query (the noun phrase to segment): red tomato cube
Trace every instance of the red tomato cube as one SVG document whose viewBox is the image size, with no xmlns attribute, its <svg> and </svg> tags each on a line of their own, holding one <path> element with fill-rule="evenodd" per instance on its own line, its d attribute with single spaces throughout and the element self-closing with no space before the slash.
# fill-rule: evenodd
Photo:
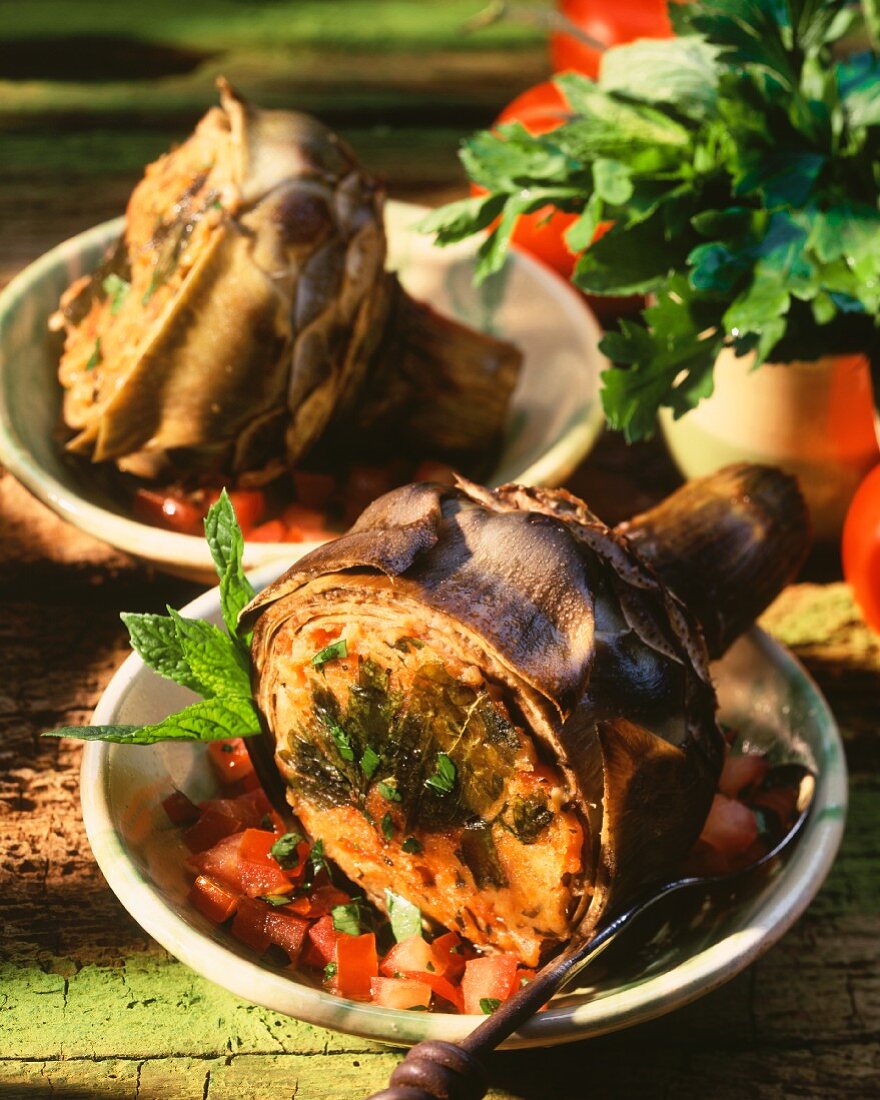
<svg viewBox="0 0 880 1100">
<path fill-rule="evenodd" d="M 235 913 L 241 900 L 241 895 L 223 884 L 203 875 L 199 875 L 196 879 L 188 894 L 188 900 L 206 917 L 213 922 L 219 924 L 226 920 Z"/>
<path fill-rule="evenodd" d="M 241 899 L 231 927 L 232 934 L 259 953 L 264 952 L 272 942 L 266 930 L 266 919 L 271 911 L 269 906 L 265 903 L 245 897 Z"/>
<path fill-rule="evenodd" d="M 327 914 L 314 923 L 308 930 L 308 942 L 305 953 L 304 960 L 307 964 L 322 969 L 335 958 L 336 943 L 342 934 L 336 931 L 331 914 Z"/>
<path fill-rule="evenodd" d="M 382 975 L 393 977 L 400 974 L 442 973 L 442 965 L 434 954 L 432 947 L 419 935 L 414 935 L 394 945 L 383 959 L 381 966 Z"/>
<path fill-rule="evenodd" d="M 212 848 L 221 840 L 239 832 L 243 826 L 241 820 L 233 814 L 210 806 L 203 808 L 198 821 L 183 833 L 183 840 L 191 852 L 198 853 Z"/>
<path fill-rule="evenodd" d="M 402 1009 L 425 1008 L 430 1006 L 431 990 L 428 985 L 418 980 L 376 977 L 371 979 L 370 986 L 371 999 L 376 1004 L 391 1008 Z"/>
<path fill-rule="evenodd" d="M 357 1000 L 369 1000 L 371 979 L 378 976 L 378 960 L 376 950 L 374 933 L 366 933 L 356 936 L 341 933 L 336 942 L 335 960 L 337 965 L 336 984 L 339 992 L 342 996 Z"/>
<path fill-rule="evenodd" d="M 249 542 L 261 542 L 265 543 L 280 542 L 286 541 L 287 534 L 287 530 L 282 521 L 278 519 L 273 519 L 253 528 L 248 535 Z"/>
<path fill-rule="evenodd" d="M 288 913 L 285 908 L 269 909 L 264 918 L 264 930 L 271 942 L 284 950 L 288 955 L 292 964 L 298 963 L 309 927 L 309 922 L 293 914 Z"/>
<path fill-rule="evenodd" d="M 432 941 L 431 948 L 439 965 L 441 974 L 451 981 L 455 982 L 459 980 L 464 972 L 466 959 L 462 951 L 463 942 L 460 936 L 454 931 L 449 931 Z"/>
<path fill-rule="evenodd" d="M 462 985 L 464 1011 L 469 1014 L 486 1015 L 481 1002 L 505 1002 L 518 987 L 517 971 L 518 959 L 513 954 L 500 954 L 469 960 L 466 964 Z"/>
<path fill-rule="evenodd" d="M 231 785 L 250 776 L 254 771 L 247 748 L 242 738 L 210 742 L 208 746 L 208 755 L 223 785 Z"/>
<path fill-rule="evenodd" d="M 728 754 L 718 784 L 718 792 L 730 798 L 738 798 L 746 788 L 758 785 L 764 780 L 770 765 L 764 756 L 757 754 L 749 754 L 735 755 Z"/>
<path fill-rule="evenodd" d="M 197 820 L 201 812 L 198 806 L 194 803 L 180 790 L 175 790 L 162 801 L 162 805 L 170 821 L 177 826 L 192 824 Z"/>
<path fill-rule="evenodd" d="M 720 794 L 716 794 L 699 839 L 725 855 L 733 856 L 742 853 L 758 838 L 758 826 L 754 812 L 742 803 Z"/>
</svg>

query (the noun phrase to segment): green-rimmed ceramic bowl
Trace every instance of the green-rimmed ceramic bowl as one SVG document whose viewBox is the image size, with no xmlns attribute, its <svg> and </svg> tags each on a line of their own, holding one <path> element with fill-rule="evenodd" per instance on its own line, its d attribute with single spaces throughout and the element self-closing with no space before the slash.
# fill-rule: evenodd
<svg viewBox="0 0 880 1100">
<path fill-rule="evenodd" d="M 747 748 L 768 752 L 774 760 L 794 759 L 809 764 L 818 774 L 813 810 L 800 839 L 785 861 L 754 875 L 736 897 L 672 914 L 645 939 L 628 932 L 600 961 L 601 968 L 585 970 L 576 989 L 565 992 L 505 1043 L 508 1047 L 557 1044 L 611 1031 L 661 1015 L 698 997 L 733 977 L 777 940 L 806 908 L 828 873 L 842 837 L 847 793 L 845 761 L 836 724 L 820 692 L 791 654 L 759 630 L 753 628 L 714 669 L 723 719 L 737 727 Z M 192 876 L 183 867 L 187 852 L 159 803 L 175 786 L 197 801 L 217 795 L 215 775 L 200 745 L 168 743 L 147 747 L 87 744 L 82 769 L 82 803 L 90 844 L 108 883 L 134 918 L 170 952 L 204 976 L 247 1000 L 319 1025 L 389 1043 L 413 1044 L 424 1039 L 460 1040 L 482 1018 L 395 1010 L 340 999 L 265 963 L 223 930 L 210 924 L 185 900 Z M 104 693 L 93 719 L 96 724 L 152 722 L 187 703 L 190 693 L 157 677 L 135 654 L 126 660 Z M 221 623 L 216 588 L 192 602 L 185 613 Z M 264 569 L 253 578 L 257 587 L 274 579 L 278 566 Z"/>
<path fill-rule="evenodd" d="M 412 228 L 426 209 L 392 201 L 385 207 L 390 263 L 412 295 L 473 326 L 515 342 L 524 352 L 524 368 L 513 399 L 502 455 L 490 483 L 560 484 L 585 456 L 600 431 L 599 374 L 608 365 L 597 349 L 602 332 L 583 299 L 564 279 L 524 254 L 514 252 L 504 270 L 477 289 L 473 288 L 473 242 L 441 250 Z M 166 531 L 132 520 L 86 464 L 66 460 L 54 437 L 60 416 L 61 392 L 56 376 L 61 340 L 48 332 L 47 321 L 70 281 L 97 266 L 110 242 L 122 231 L 121 218 L 94 228 L 56 247 L 25 270 L 0 294 L 0 462 L 34 494 L 70 522 L 114 546 L 172 572 L 208 581 L 214 574 L 204 539 Z M 244 552 L 247 569 L 281 558 L 291 562 L 315 544 L 253 543 Z"/>
</svg>

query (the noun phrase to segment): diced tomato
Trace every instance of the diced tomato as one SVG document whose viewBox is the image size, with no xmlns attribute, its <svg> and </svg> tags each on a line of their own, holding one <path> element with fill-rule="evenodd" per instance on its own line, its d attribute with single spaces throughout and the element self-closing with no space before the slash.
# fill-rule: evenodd
<svg viewBox="0 0 880 1100">
<path fill-rule="evenodd" d="M 245 897 L 241 899 L 231 927 L 232 934 L 255 950 L 260 953 L 264 952 L 272 941 L 266 930 L 266 919 L 271 911 L 266 903 Z"/>
<path fill-rule="evenodd" d="M 769 766 L 766 758 L 758 754 L 749 754 L 735 755 L 729 754 L 725 762 L 718 784 L 718 791 L 730 798 L 737 798 L 748 788 L 760 784 L 766 776 Z"/>
<path fill-rule="evenodd" d="M 188 894 L 189 901 L 206 917 L 213 922 L 219 924 L 226 920 L 235 913 L 242 899 L 240 894 L 221 883 L 205 875 L 198 875 Z"/>
<path fill-rule="evenodd" d="M 383 960 L 380 966 L 381 973 L 389 978 L 400 977 L 415 979 L 426 984 L 439 996 L 453 1004 L 460 1010 L 462 1006 L 462 999 L 460 991 L 445 974 L 446 965 L 443 958 L 434 949 L 434 944 L 428 944 L 421 936 L 415 935 L 404 940 L 392 947 Z M 450 959 L 456 956 L 448 956 L 448 949 L 445 953 Z M 462 970 L 465 963 L 462 959 Z"/>
<path fill-rule="evenodd" d="M 431 946 L 439 967 L 440 973 L 451 981 L 456 982 L 460 979 L 464 971 L 466 959 L 462 952 L 463 941 L 457 933 L 450 931 L 432 941 Z"/>
<path fill-rule="evenodd" d="M 331 533 L 328 529 L 326 513 L 319 509 L 308 507 L 300 503 L 292 503 L 285 508 L 281 516 L 282 521 L 288 529 L 288 541 L 325 541 Z"/>
<path fill-rule="evenodd" d="M 286 541 L 287 528 L 281 520 L 277 519 L 273 519 L 253 528 L 248 535 L 249 542 L 259 542 L 266 543 Z"/>
<path fill-rule="evenodd" d="M 174 825 L 181 826 L 191 824 L 197 820 L 201 812 L 198 806 L 191 801 L 184 793 L 179 790 L 175 790 L 162 801 L 162 805 L 169 819 Z"/>
<path fill-rule="evenodd" d="M 300 897 L 293 900 L 287 908 L 303 917 L 316 918 L 324 916 L 332 911 L 336 906 L 348 904 L 351 900 L 348 894 L 330 885 L 316 887 L 308 896 Z"/>
<path fill-rule="evenodd" d="M 254 769 L 244 740 L 240 738 L 210 742 L 208 746 L 208 755 L 222 783 L 229 785 L 244 779 L 253 773 Z"/>
<path fill-rule="evenodd" d="M 199 857 L 198 866 L 200 871 L 218 879 L 252 898 L 264 895 L 281 895 L 291 893 L 298 868 L 289 873 L 282 870 L 275 859 L 269 853 L 269 849 L 276 839 L 275 833 L 248 828 L 243 832 L 225 838 Z"/>
<path fill-rule="evenodd" d="M 462 982 L 462 990 L 465 1014 L 484 1015 L 480 1002 L 489 1000 L 502 1002 L 508 999 L 518 987 L 517 969 L 519 960 L 513 954 L 501 954 L 472 959 L 467 962 Z"/>
<path fill-rule="evenodd" d="M 299 503 L 310 509 L 316 509 L 323 513 L 327 510 L 336 492 L 336 478 L 331 474 L 321 473 L 303 470 L 293 470 L 292 477 L 296 498 Z"/>
<path fill-rule="evenodd" d="M 188 848 L 195 853 L 203 852 L 214 847 L 218 842 L 240 831 L 243 824 L 239 817 L 231 813 L 210 806 L 203 809 L 197 822 L 183 833 L 183 839 Z"/>
<path fill-rule="evenodd" d="M 344 519 L 347 524 L 353 523 L 367 506 L 379 497 L 394 488 L 396 480 L 391 466 L 353 465 L 349 471 L 343 494 L 343 507 Z"/>
<path fill-rule="evenodd" d="M 370 932 L 355 936 L 342 933 L 336 941 L 335 961 L 337 965 L 336 984 L 339 992 L 342 996 L 357 1000 L 369 1000 L 371 979 L 378 976 L 378 962 L 374 933 Z"/>
<path fill-rule="evenodd" d="M 758 826 L 754 812 L 742 803 L 721 794 L 716 794 L 699 839 L 708 844 L 723 854 L 733 856 L 745 851 L 758 837 Z"/>
<path fill-rule="evenodd" d="M 336 943 L 342 934 L 335 929 L 331 915 L 327 914 L 314 923 L 309 929 L 304 961 L 309 965 L 323 969 L 329 963 L 334 960 Z"/>
<path fill-rule="evenodd" d="M 284 825 L 273 809 L 267 797 L 261 787 L 257 786 L 253 789 L 235 797 L 232 801 L 235 808 L 235 813 L 240 817 L 244 824 L 267 829 L 266 818 L 272 819 L 277 818 L 283 831 Z"/>
<path fill-rule="evenodd" d="M 454 469 L 447 464 L 432 460 L 423 460 L 417 467 L 412 476 L 413 482 L 434 482 L 451 485 L 455 483 Z"/>
<path fill-rule="evenodd" d="M 288 907 L 281 908 L 268 908 L 264 918 L 264 930 L 271 942 L 284 950 L 288 955 L 292 964 L 296 964 L 299 959 L 309 927 L 309 922 L 287 911 Z"/>
<path fill-rule="evenodd" d="M 401 1009 L 428 1008 L 431 1000 L 431 988 L 423 982 L 411 979 L 399 979 L 383 977 L 371 978 L 370 987 L 371 998 L 374 1003 L 385 1007 Z"/>
<path fill-rule="evenodd" d="M 203 527 L 203 510 L 197 505 L 186 499 L 144 488 L 138 488 L 134 495 L 132 509 L 136 518 L 145 523 L 178 533 L 193 535 L 201 534 Z"/>
<path fill-rule="evenodd" d="M 396 974 L 421 973 L 432 971 L 438 973 L 442 973 L 442 965 L 433 952 L 432 947 L 419 935 L 414 935 L 394 945 L 385 956 L 381 965 L 381 974 L 393 978 Z"/>
</svg>

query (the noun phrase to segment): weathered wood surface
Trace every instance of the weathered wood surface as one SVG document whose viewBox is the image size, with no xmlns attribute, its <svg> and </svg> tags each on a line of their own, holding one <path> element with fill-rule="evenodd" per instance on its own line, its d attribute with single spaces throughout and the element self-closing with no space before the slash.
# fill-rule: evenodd
<svg viewBox="0 0 880 1100">
<path fill-rule="evenodd" d="M 141 931 L 111 894 L 90 856 L 77 801 L 79 746 L 39 740 L 41 729 L 86 720 L 127 648 L 118 612 L 180 605 L 195 593 L 193 586 L 157 575 L 70 528 L 37 503 L 9 476 L 0 474 L 0 1097 L 246 1098 L 356 1100 L 381 1086 L 399 1055 L 369 1043 L 282 1018 L 234 998 L 173 960 Z M 0 0 L 0 283 L 54 242 L 118 212 L 143 163 L 185 132 L 211 97 L 211 76 L 223 70 L 257 98 L 315 109 L 345 133 L 400 197 L 436 201 L 459 193 L 463 182 L 453 154 L 459 138 L 545 71 L 544 48 L 534 35 L 516 28 L 498 28 L 479 41 L 460 37 L 461 18 L 482 6 L 480 0 L 374 3 L 369 0 L 302 0 L 296 4 L 220 0 L 151 0 L 151 4 Z M 498 1055 L 492 1068 L 496 1099 L 643 1097 L 710 1098 L 869 1097 L 880 1095 L 880 778 L 880 640 L 863 626 L 843 585 L 792 588 L 767 619 L 772 630 L 802 656 L 828 694 L 843 729 L 853 778 L 851 812 L 841 857 L 814 905 L 782 942 L 742 976 L 693 1005 L 646 1026 L 571 1047 Z M 675 484 L 675 475 L 660 446 L 625 449 L 606 436 L 572 483 L 611 522 L 648 505 Z M 126 81 L 119 56 L 163 79 Z"/>
</svg>

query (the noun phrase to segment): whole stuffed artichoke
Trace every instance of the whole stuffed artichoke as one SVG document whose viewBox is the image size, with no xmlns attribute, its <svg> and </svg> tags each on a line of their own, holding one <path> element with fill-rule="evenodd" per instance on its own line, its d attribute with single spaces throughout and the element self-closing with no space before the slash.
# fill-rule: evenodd
<svg viewBox="0 0 880 1100">
<path fill-rule="evenodd" d="M 456 489 L 421 483 L 396 490 L 371 505 L 348 534 L 306 556 L 246 609 L 242 623 L 253 630 L 254 690 L 294 812 L 331 858 L 381 907 L 388 887 L 419 906 L 425 914 L 482 946 L 516 952 L 530 966 L 584 921 L 591 927 L 646 883 L 674 869 L 686 855 L 705 819 L 724 756 L 708 664 L 798 569 L 808 540 L 804 506 L 793 480 L 773 469 L 738 467 L 686 487 L 654 511 L 612 531 L 568 493 L 509 486 L 491 492 L 462 481 Z M 698 617 L 666 585 L 673 578 Z"/>
<path fill-rule="evenodd" d="M 384 265 L 383 193 L 344 142 L 313 118 L 292 112 L 254 110 L 221 81 L 222 107 L 210 110 L 187 141 L 152 165 L 130 198 L 123 237 L 99 271 L 76 281 L 65 293 L 53 323 L 67 332 L 59 374 L 64 391 L 63 420 L 75 432 L 68 449 L 144 477 L 192 481 L 221 478 L 228 484 L 263 484 L 321 446 L 333 453 L 374 449 L 393 441 L 395 450 L 467 464 L 491 451 L 499 439 L 521 360 L 516 348 L 449 321 L 410 299 Z"/>
</svg>

